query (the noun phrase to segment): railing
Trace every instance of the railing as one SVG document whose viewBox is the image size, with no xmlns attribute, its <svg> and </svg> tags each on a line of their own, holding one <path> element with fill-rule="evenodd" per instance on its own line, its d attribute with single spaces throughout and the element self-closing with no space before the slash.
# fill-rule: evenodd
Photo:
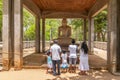
<svg viewBox="0 0 120 80">
<path fill-rule="evenodd" d="M 23 48 L 25 49 L 26 48 L 30 48 L 35 47 L 35 41 L 23 41 Z"/>
<path fill-rule="evenodd" d="M 94 43 L 94 47 L 99 49 L 106 50 L 107 50 L 107 42 L 103 42 L 95 41 Z M 23 47 L 24 49 L 28 48 L 32 48 L 35 47 L 35 41 L 23 41 Z M 45 45 L 49 47 L 50 43 L 49 41 L 46 41 Z M 0 50 L 2 50 L 2 42 L 0 42 Z M 41 44 L 42 46 L 42 41 Z M 80 43 L 82 42 L 77 42 Z"/>
</svg>

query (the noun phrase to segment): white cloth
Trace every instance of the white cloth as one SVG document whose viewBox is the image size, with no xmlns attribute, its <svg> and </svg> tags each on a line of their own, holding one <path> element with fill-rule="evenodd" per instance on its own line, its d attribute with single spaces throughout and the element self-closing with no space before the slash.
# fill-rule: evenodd
<svg viewBox="0 0 120 80">
<path fill-rule="evenodd" d="M 67 63 L 67 54 L 61 54 L 62 59 L 62 63 Z"/>
<path fill-rule="evenodd" d="M 62 60 L 62 62 L 61 67 L 64 68 L 68 68 L 67 58 L 67 54 L 61 54 Z"/>
<path fill-rule="evenodd" d="M 79 69 L 83 71 L 88 71 L 89 69 L 88 56 L 88 54 L 84 54 L 84 52 L 81 48 L 80 52 L 80 56 L 79 59 L 80 57 Z"/>
<path fill-rule="evenodd" d="M 69 45 L 69 48 L 68 49 L 70 52 L 69 58 L 77 58 L 77 45 Z"/>
<path fill-rule="evenodd" d="M 61 50 L 60 46 L 56 44 L 53 44 L 50 49 L 50 51 L 52 54 L 52 60 L 60 60 L 60 56 Z"/>
</svg>

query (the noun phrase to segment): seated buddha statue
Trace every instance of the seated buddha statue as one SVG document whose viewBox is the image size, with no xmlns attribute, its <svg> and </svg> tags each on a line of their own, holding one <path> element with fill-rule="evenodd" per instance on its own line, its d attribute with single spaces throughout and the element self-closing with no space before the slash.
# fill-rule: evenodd
<svg viewBox="0 0 120 80">
<path fill-rule="evenodd" d="M 62 23 L 62 27 L 61 25 L 58 29 L 58 38 L 70 38 L 71 34 L 71 27 L 67 25 L 67 21 L 66 18 L 63 18 Z"/>
<path fill-rule="evenodd" d="M 71 27 L 67 25 L 67 21 L 66 18 L 63 18 L 62 23 L 62 27 L 61 25 L 58 29 L 58 43 L 61 47 L 61 48 L 66 50 L 67 52 L 68 48 L 68 47 L 71 42 Z"/>
</svg>

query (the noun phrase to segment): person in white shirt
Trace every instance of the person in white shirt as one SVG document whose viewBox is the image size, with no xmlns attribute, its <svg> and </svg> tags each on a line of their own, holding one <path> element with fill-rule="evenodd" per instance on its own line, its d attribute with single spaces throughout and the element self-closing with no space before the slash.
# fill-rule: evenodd
<svg viewBox="0 0 120 80">
<path fill-rule="evenodd" d="M 79 56 L 80 61 L 79 65 L 80 73 L 78 74 L 85 75 L 86 75 L 86 71 L 90 70 L 89 69 L 88 56 L 88 48 L 86 42 L 83 42 L 81 46 L 80 53 L 80 58 Z"/>
<path fill-rule="evenodd" d="M 69 49 L 69 65 L 70 63 L 69 70 L 70 74 L 72 72 L 76 72 L 76 66 L 77 54 L 77 50 L 78 48 L 76 44 L 75 46 L 75 41 L 76 40 L 72 39 L 72 43 L 73 44 L 69 45 L 68 51 Z"/>
<path fill-rule="evenodd" d="M 52 55 L 52 59 L 53 67 L 53 74 L 54 76 L 59 75 L 60 75 L 60 61 L 61 47 L 57 44 L 57 40 L 54 40 L 54 44 L 51 46 L 50 51 Z M 58 68 L 58 73 L 56 73 L 56 63 Z"/>
</svg>

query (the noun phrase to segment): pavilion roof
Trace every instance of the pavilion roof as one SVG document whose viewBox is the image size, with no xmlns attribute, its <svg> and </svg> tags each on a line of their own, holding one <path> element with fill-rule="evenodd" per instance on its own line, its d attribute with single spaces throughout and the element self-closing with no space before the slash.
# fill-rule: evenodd
<svg viewBox="0 0 120 80">
<path fill-rule="evenodd" d="M 60 18 L 65 17 L 78 18 L 82 17 L 84 18 L 88 17 L 89 14 L 90 16 L 96 13 L 97 12 L 106 5 L 108 0 L 23 0 L 24 4 L 29 8 L 31 8 L 31 10 L 35 12 L 38 12 L 39 14 L 38 9 L 36 9 L 37 11 L 33 10 L 36 8 L 32 8 L 33 7 L 29 6 L 29 3 L 26 3 L 32 1 L 39 9 L 42 16 L 42 17 L 44 16 L 48 18 Z"/>
<path fill-rule="evenodd" d="M 57 11 L 72 12 L 82 12 L 89 11 L 91 7 L 95 4 L 96 0 L 33 0 L 34 3 L 37 4 L 38 7 L 43 11 Z"/>
</svg>

